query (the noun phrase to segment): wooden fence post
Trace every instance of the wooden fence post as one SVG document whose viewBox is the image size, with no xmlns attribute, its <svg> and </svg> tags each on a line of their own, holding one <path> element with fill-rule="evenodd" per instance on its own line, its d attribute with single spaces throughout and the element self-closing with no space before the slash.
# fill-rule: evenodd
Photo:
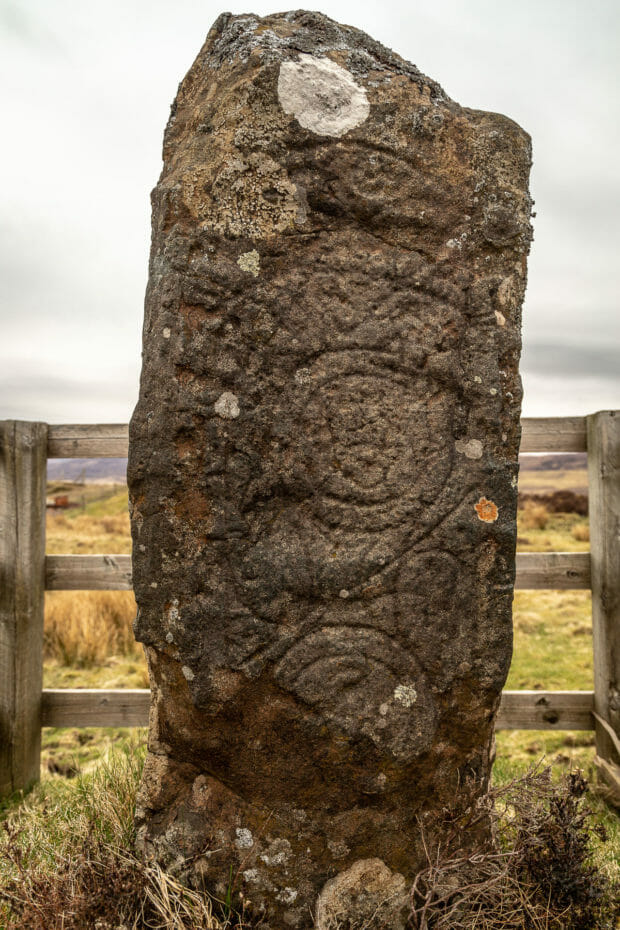
<svg viewBox="0 0 620 930">
<path fill-rule="evenodd" d="M 0 421 L 0 796 L 27 789 L 39 778 L 40 760 L 45 543 L 47 424 L 17 421 Z"/>
<path fill-rule="evenodd" d="M 597 755 L 596 764 L 601 776 L 616 797 L 620 797 L 620 411 L 602 411 L 587 417 L 588 450 L 589 498 L 593 631 L 596 745 Z"/>
</svg>

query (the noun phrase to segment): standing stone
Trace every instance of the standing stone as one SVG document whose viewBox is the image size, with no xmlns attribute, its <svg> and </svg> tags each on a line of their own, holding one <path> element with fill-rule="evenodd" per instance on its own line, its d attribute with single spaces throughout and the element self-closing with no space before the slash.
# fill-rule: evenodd
<svg viewBox="0 0 620 930">
<path fill-rule="evenodd" d="M 463 109 L 416 68 L 362 33 L 315 13 L 298 11 L 266 17 L 221 15 L 178 92 L 164 138 L 164 170 L 153 195 L 153 235 L 144 329 L 144 360 L 139 401 L 131 425 L 129 479 L 131 496 L 138 639 L 146 645 L 152 685 L 149 750 L 137 814 L 140 848 L 218 896 L 241 894 L 271 929 L 343 926 L 349 900 L 352 926 L 395 929 L 404 924 L 408 889 L 424 858 L 420 823 L 459 801 L 460 791 L 483 791 L 489 776 L 493 721 L 510 660 L 520 402 L 520 314 L 530 236 L 530 137 L 504 116 Z"/>
</svg>

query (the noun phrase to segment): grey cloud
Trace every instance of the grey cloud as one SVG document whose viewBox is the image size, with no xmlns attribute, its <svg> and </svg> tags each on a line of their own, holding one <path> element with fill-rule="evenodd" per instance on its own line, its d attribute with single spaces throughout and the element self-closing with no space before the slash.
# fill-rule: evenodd
<svg viewBox="0 0 620 930">
<path fill-rule="evenodd" d="M 127 419 L 136 393 L 140 327 L 148 254 L 148 194 L 159 172 L 162 134 L 174 92 L 220 10 L 189 0 L 152 0 L 145 19 L 143 4 L 133 0 L 110 0 L 105 6 L 70 0 L 0 0 L 0 69 L 7 92 L 3 119 L 10 132 L 3 154 L 5 183 L 0 193 L 0 213 L 7 218 L 5 232 L 0 231 L 0 288 L 4 293 L 1 348 L 7 357 L 32 354 L 28 365 L 0 363 L 4 415 L 29 415 L 55 420 Z M 503 111 L 532 132 L 534 149 L 532 187 L 538 212 L 524 313 L 525 414 L 546 404 L 546 413 L 572 412 L 570 402 L 609 407 L 618 396 L 618 272 L 620 187 L 616 167 L 618 126 L 612 115 L 619 63 L 616 52 L 620 7 L 616 0 L 592 0 L 587 6 L 555 0 L 523 0 L 518 4 L 491 3 L 487 0 L 439 0 L 424 9 L 396 0 L 365 8 L 345 0 L 333 0 L 327 14 L 360 27 L 420 66 L 463 105 Z M 262 16 L 278 6 L 258 0 L 253 8 Z M 246 3 L 233 1 L 232 11 L 245 12 Z"/>
<path fill-rule="evenodd" d="M 525 346 L 522 357 L 522 368 L 524 372 L 531 372 L 551 376 L 563 375 L 569 378 L 582 378 L 595 376 L 599 380 L 611 380 L 620 385 L 620 344 L 606 343 L 586 345 L 574 345 L 558 342 L 530 342 Z"/>
<path fill-rule="evenodd" d="M 127 422 L 137 399 L 137 381 L 130 372 L 125 378 L 83 380 L 44 373 L 37 375 L 29 361 L 24 361 L 22 374 L 19 373 L 19 362 L 10 366 L 3 364 L 0 376 L 0 419 L 27 419 L 45 422 Z"/>
</svg>

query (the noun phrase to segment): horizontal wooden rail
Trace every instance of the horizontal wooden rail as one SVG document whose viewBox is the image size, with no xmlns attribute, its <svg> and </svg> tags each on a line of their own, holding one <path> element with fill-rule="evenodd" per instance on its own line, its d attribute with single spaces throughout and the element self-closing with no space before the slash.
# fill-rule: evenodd
<svg viewBox="0 0 620 930">
<path fill-rule="evenodd" d="M 44 689 L 42 693 L 42 726 L 63 727 L 110 726 L 148 726 L 150 691 L 142 689 L 124 689 L 114 690 L 92 689 Z"/>
<path fill-rule="evenodd" d="M 48 555 L 46 561 L 46 590 L 128 590 L 132 589 L 131 559 L 129 555 L 113 555 Z M 590 553 L 553 553 L 521 553 L 517 555 L 516 587 L 520 589 L 588 589 L 590 585 Z"/>
<path fill-rule="evenodd" d="M 562 417 L 560 418 L 525 418 L 521 420 L 522 434 L 520 452 L 587 452 L 587 426 L 585 417 Z"/>
<path fill-rule="evenodd" d="M 105 424 L 101 425 L 89 424 L 50 425 L 48 431 L 47 458 L 127 457 L 128 452 L 128 424 Z"/>
<path fill-rule="evenodd" d="M 590 552 L 532 552 L 530 553 L 516 553 L 516 578 L 515 587 L 519 589 L 550 589 L 554 590 L 569 589 L 590 589 Z"/>
<path fill-rule="evenodd" d="M 104 555 L 47 555 L 45 561 L 45 586 L 47 590 L 132 590 L 132 575 L 131 556 L 127 555 L 106 554 Z"/>
<path fill-rule="evenodd" d="M 594 691 L 504 691 L 495 726 L 495 730 L 594 730 L 594 718 L 592 714 L 594 707 Z"/>
<path fill-rule="evenodd" d="M 69 425 L 49 425 L 47 458 L 126 457 L 128 452 L 128 424 L 69 424 Z M 587 450 L 586 425 L 586 417 L 562 417 L 560 418 L 524 418 L 521 422 L 522 427 L 521 452 L 582 452 Z"/>
<path fill-rule="evenodd" d="M 42 725 L 50 727 L 122 726 L 147 726 L 150 700 L 150 690 L 114 690 L 67 689 L 63 690 L 44 690 L 42 697 Z M 594 719 L 592 715 L 594 704 L 593 692 L 504 691 L 501 702 L 495 729 L 558 730 L 594 730 Z"/>
<path fill-rule="evenodd" d="M 594 708 L 594 693 L 589 691 L 503 691 L 495 729 L 552 730 L 594 730 L 595 724 L 592 712 Z"/>
</svg>

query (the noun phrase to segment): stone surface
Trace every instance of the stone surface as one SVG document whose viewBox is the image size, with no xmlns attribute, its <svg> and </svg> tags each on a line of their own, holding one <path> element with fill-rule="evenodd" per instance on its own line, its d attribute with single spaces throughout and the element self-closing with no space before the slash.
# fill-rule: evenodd
<svg viewBox="0 0 620 930">
<path fill-rule="evenodd" d="M 320 894 L 317 902 L 316 923 L 317 930 L 343 930 L 348 927 L 363 930 L 405 930 L 409 908 L 409 889 L 403 874 L 393 873 L 379 858 L 356 861 L 353 866 L 327 882 Z"/>
<path fill-rule="evenodd" d="M 313 13 L 297 12 L 266 17 L 222 15 L 179 89 L 164 139 L 164 169 L 153 195 L 153 237 L 144 329 L 144 360 L 139 402 L 131 424 L 129 464 L 138 637 L 147 648 L 153 692 L 148 755 L 137 815 L 140 847 L 221 897 L 230 881 L 273 930 L 313 927 L 322 888 L 324 909 L 370 867 L 378 883 L 400 875 L 408 886 L 424 858 L 419 825 L 458 800 L 461 786 L 482 790 L 488 778 L 493 716 L 510 661 L 520 397 L 520 313 L 530 238 L 529 137 L 504 116 L 463 109 L 413 66 L 360 32 Z"/>
</svg>

